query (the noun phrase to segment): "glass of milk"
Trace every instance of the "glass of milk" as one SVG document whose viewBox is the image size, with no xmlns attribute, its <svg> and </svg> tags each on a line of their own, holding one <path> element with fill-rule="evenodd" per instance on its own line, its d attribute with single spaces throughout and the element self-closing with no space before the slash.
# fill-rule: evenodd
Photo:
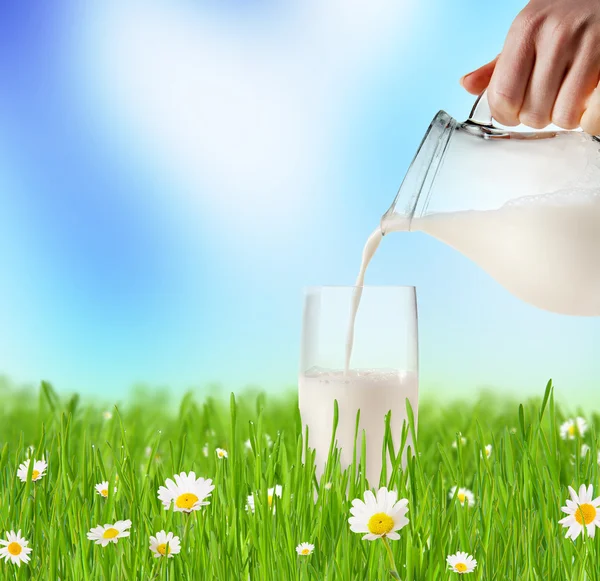
<svg viewBox="0 0 600 581">
<path fill-rule="evenodd" d="M 332 436 L 334 409 L 334 400 L 338 402 L 338 424 L 335 439 L 340 451 L 341 469 L 346 470 L 352 462 L 355 438 L 357 410 L 361 409 L 357 443 L 357 463 L 359 459 L 363 429 L 366 437 L 366 477 L 370 486 L 377 487 L 380 481 L 386 414 L 391 411 L 391 430 L 395 453 L 399 450 L 403 425 L 407 421 L 406 402 L 407 398 L 414 412 L 416 422 L 418 406 L 418 335 L 416 293 L 413 286 L 325 286 L 308 288 L 305 292 L 299 378 L 299 404 L 303 427 L 309 429 L 309 447 L 315 450 L 317 478 L 321 478 L 325 468 Z M 345 369 L 349 326 L 357 288 L 361 288 L 362 294 L 353 327 L 354 332 L 349 369 Z M 392 467 L 389 457 L 386 453 L 388 477 Z M 410 435 L 406 445 L 411 444 Z"/>
</svg>

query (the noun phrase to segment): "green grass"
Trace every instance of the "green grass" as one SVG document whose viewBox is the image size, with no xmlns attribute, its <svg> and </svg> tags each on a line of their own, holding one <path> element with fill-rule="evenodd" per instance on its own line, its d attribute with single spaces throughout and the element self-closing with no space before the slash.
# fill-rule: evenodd
<svg viewBox="0 0 600 581">
<path fill-rule="evenodd" d="M 199 401 L 189 394 L 172 410 L 162 398 L 141 394 L 113 410 L 112 420 L 102 419 L 103 408 L 73 398 L 63 401 L 44 383 L 38 396 L 14 390 L 0 391 L 0 539 L 9 530 L 21 529 L 33 550 L 31 563 L 20 568 L 0 561 L 0 580 L 224 580 L 391 580 L 389 563 L 383 541 L 368 542 L 348 529 L 350 500 L 363 494 L 365 480 L 340 471 L 334 455 L 322 483 L 316 483 L 312 462 L 303 465 L 303 440 L 294 392 L 276 398 L 250 392 L 225 402 L 210 396 Z M 406 469 L 397 468 L 389 477 L 388 487 L 409 500 L 408 525 L 390 545 L 402 580 L 443 580 L 457 577 L 447 570 L 446 556 L 465 550 L 479 562 L 470 579 L 500 580 L 599 579 L 599 538 L 568 540 L 558 522 L 568 494 L 566 485 L 598 484 L 596 431 L 600 425 L 600 416 L 586 414 L 590 429 L 583 439 L 561 441 L 558 427 L 566 416 L 555 406 L 550 385 L 544 397 L 520 405 L 489 394 L 441 407 L 434 401 L 421 401 L 416 451 L 409 450 Z M 176 473 L 192 471 L 215 482 L 210 506 L 191 514 L 167 512 L 157 498 L 157 489 Z M 103 549 L 85 538 L 90 527 L 125 519 L 133 520 L 131 536 Z M 182 552 L 173 559 L 154 559 L 148 548 L 150 535 L 162 529 L 176 533 L 181 539 Z M 26 459 L 28 446 L 34 445 L 34 458 L 44 455 L 49 462 L 48 474 L 39 482 L 23 484 L 16 477 L 17 466 Z M 473 508 L 465 508 L 447 495 L 454 484 L 472 489 L 478 502 Z M 103 480 L 115 481 L 119 491 L 107 500 L 96 494 L 93 486 Z M 266 489 L 279 483 L 283 488 L 283 498 L 275 500 L 276 513 L 267 511 Z M 294 548 L 303 540 L 316 545 L 310 557 L 298 557 Z M 247 495 L 258 491 L 256 514 L 245 511 Z M 214 452 L 216 447 L 226 448 L 230 457 L 218 461 Z M 480 453 L 486 444 L 494 446 L 490 459 L 480 457 Z M 579 450 L 585 441 L 592 451 L 582 459 Z M 468 442 L 454 449 L 460 431 Z M 274 439 L 271 447 L 267 445 L 266 433 Z M 208 442 L 208 458 L 201 451 Z M 252 451 L 243 445 L 250 438 Z M 321 484 L 332 481 L 329 491 Z"/>
</svg>

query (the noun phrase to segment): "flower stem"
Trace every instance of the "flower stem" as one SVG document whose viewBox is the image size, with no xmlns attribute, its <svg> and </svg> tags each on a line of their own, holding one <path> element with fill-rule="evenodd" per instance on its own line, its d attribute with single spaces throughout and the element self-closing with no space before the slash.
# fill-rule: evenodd
<svg viewBox="0 0 600 581">
<path fill-rule="evenodd" d="M 388 539 L 384 536 L 381 537 L 388 554 L 390 562 L 391 569 L 390 573 L 393 578 L 401 581 L 394 559 L 393 554 L 389 545 Z"/>
</svg>

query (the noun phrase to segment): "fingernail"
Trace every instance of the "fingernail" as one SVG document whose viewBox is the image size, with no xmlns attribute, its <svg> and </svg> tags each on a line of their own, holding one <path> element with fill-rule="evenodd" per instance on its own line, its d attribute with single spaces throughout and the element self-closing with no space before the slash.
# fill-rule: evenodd
<svg viewBox="0 0 600 581">
<path fill-rule="evenodd" d="M 459 82 L 462 87 L 464 87 L 464 82 L 466 78 L 470 77 L 473 73 L 469 73 L 460 78 Z"/>
</svg>

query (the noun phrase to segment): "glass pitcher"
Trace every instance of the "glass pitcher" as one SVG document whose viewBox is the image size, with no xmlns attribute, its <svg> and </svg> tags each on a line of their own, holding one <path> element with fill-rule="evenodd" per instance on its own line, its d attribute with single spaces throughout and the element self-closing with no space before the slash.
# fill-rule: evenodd
<svg viewBox="0 0 600 581">
<path fill-rule="evenodd" d="M 557 313 L 590 316 L 600 315 L 600 142 L 580 130 L 528 130 L 510 129 L 494 124 L 484 92 L 477 100 L 467 121 L 459 122 L 441 110 L 432 121 L 392 205 L 381 219 L 382 234 L 394 231 L 422 231 L 443 241 L 474 261 L 511 292 L 532 305 Z"/>
</svg>

